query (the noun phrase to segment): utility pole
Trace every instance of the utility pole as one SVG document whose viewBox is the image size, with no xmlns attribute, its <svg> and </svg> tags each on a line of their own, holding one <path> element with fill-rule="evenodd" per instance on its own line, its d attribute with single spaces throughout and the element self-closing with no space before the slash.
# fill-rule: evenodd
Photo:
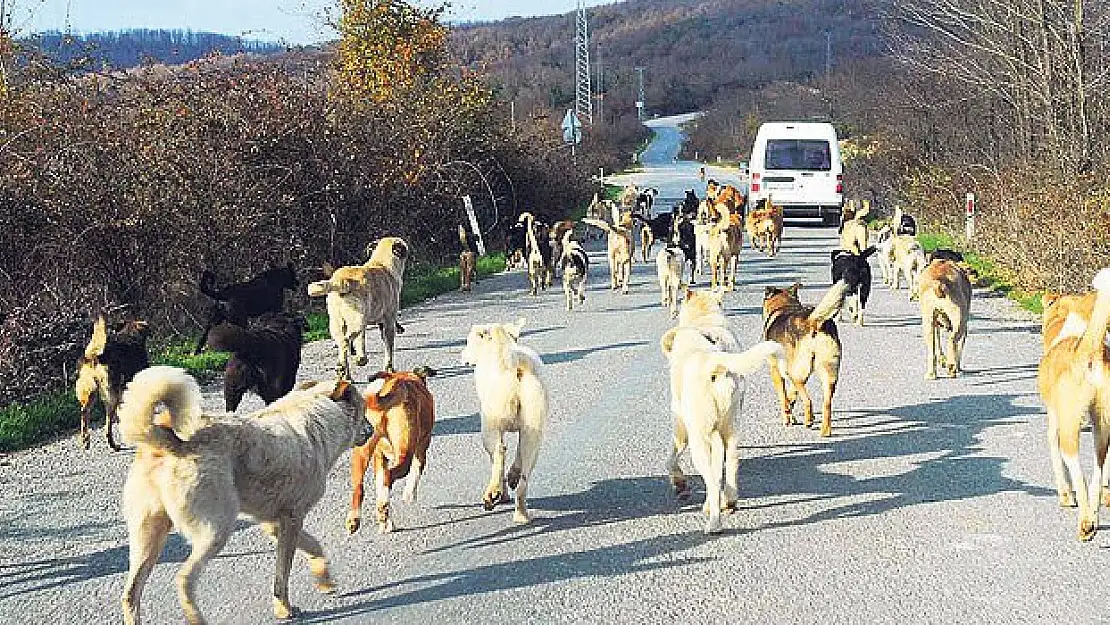
<svg viewBox="0 0 1110 625">
<path fill-rule="evenodd" d="M 604 77 L 603 66 L 601 62 L 601 47 L 599 43 L 597 47 L 596 61 L 597 69 L 597 83 L 596 87 L 597 95 L 597 119 L 598 125 L 603 124 L 604 83 Z"/>
<path fill-rule="evenodd" d="M 593 115 L 591 79 L 589 52 L 588 22 L 584 0 L 579 0 L 576 16 L 575 53 L 575 113 L 582 122 L 588 125 L 593 123 Z"/>
<path fill-rule="evenodd" d="M 825 76 L 827 77 L 831 74 L 832 62 L 831 35 L 831 31 L 827 30 L 824 32 L 826 40 L 826 48 L 825 71 Z"/>
<path fill-rule="evenodd" d="M 638 74 L 638 92 L 636 104 L 638 119 L 642 121 L 644 117 L 645 103 L 645 97 L 643 73 L 645 69 L 645 67 L 638 66 L 634 68 Z"/>
<path fill-rule="evenodd" d="M 10 29 L 10 22 L 7 3 L 7 0 L 0 0 L 0 96 L 6 96 L 8 91 L 7 60 L 8 53 L 11 51 L 11 43 L 12 33 Z"/>
</svg>

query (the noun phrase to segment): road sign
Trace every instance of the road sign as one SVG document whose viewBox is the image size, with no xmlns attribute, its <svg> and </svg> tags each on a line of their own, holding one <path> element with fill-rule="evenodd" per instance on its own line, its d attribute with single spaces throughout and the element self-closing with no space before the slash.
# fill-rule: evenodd
<svg viewBox="0 0 1110 625">
<path fill-rule="evenodd" d="M 561 125 L 563 132 L 564 142 L 574 144 L 581 143 L 582 133 L 581 134 L 582 124 L 575 113 L 573 109 L 568 109 Z"/>
<path fill-rule="evenodd" d="M 486 256 L 486 250 L 479 226 L 470 195 L 464 195 L 462 199 L 470 224 L 472 232 L 476 239 L 476 246 L 480 256 Z"/>
</svg>

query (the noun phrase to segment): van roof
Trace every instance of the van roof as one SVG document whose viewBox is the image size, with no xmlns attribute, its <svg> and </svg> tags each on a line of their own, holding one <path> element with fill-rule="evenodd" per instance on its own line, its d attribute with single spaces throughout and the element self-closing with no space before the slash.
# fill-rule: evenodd
<svg viewBox="0 0 1110 625">
<path fill-rule="evenodd" d="M 836 139 L 836 131 L 834 126 L 827 122 L 792 122 L 766 122 L 760 126 L 757 136 L 772 133 L 787 136 L 804 136 L 828 138 Z"/>
</svg>

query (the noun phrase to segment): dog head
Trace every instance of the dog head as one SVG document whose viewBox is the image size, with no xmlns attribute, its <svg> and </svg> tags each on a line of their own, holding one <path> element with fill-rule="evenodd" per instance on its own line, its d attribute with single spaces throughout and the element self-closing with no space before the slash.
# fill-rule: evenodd
<svg viewBox="0 0 1110 625">
<path fill-rule="evenodd" d="M 679 325 L 695 325 L 698 319 L 723 313 L 723 306 L 724 292 L 719 290 L 709 290 L 697 291 L 687 288 L 684 299 L 680 306 L 679 315 Z"/>
<path fill-rule="evenodd" d="M 765 288 L 765 292 L 763 300 L 763 317 L 766 318 L 773 313 L 779 310 L 790 307 L 800 305 L 800 301 L 798 293 L 802 283 L 797 283 L 785 288 L 769 286 Z"/>
<path fill-rule="evenodd" d="M 402 275 L 410 252 L 408 244 L 401 237 L 385 237 L 369 244 L 368 249 L 372 248 L 369 255 L 368 265 L 379 265 L 390 269 L 398 276 Z"/>
<path fill-rule="evenodd" d="M 286 266 L 272 269 L 267 272 L 272 279 L 274 285 L 286 289 L 292 290 L 297 288 L 299 284 L 294 267 L 292 262 L 288 262 Z"/>
<path fill-rule="evenodd" d="M 464 364 L 477 366 L 481 361 L 493 358 L 500 358 L 510 345 L 518 341 L 525 322 L 522 317 L 515 323 L 476 324 L 472 326 L 461 354 L 461 359 Z"/>
</svg>

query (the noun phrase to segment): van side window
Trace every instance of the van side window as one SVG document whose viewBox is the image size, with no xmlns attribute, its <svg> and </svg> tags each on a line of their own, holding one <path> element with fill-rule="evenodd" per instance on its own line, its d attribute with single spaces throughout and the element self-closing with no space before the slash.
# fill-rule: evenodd
<svg viewBox="0 0 1110 625">
<path fill-rule="evenodd" d="M 820 140 L 808 140 L 787 139 L 783 140 L 768 140 L 766 146 L 765 168 L 769 170 L 806 170 L 827 171 L 831 170 L 831 153 L 828 141 Z"/>
</svg>

